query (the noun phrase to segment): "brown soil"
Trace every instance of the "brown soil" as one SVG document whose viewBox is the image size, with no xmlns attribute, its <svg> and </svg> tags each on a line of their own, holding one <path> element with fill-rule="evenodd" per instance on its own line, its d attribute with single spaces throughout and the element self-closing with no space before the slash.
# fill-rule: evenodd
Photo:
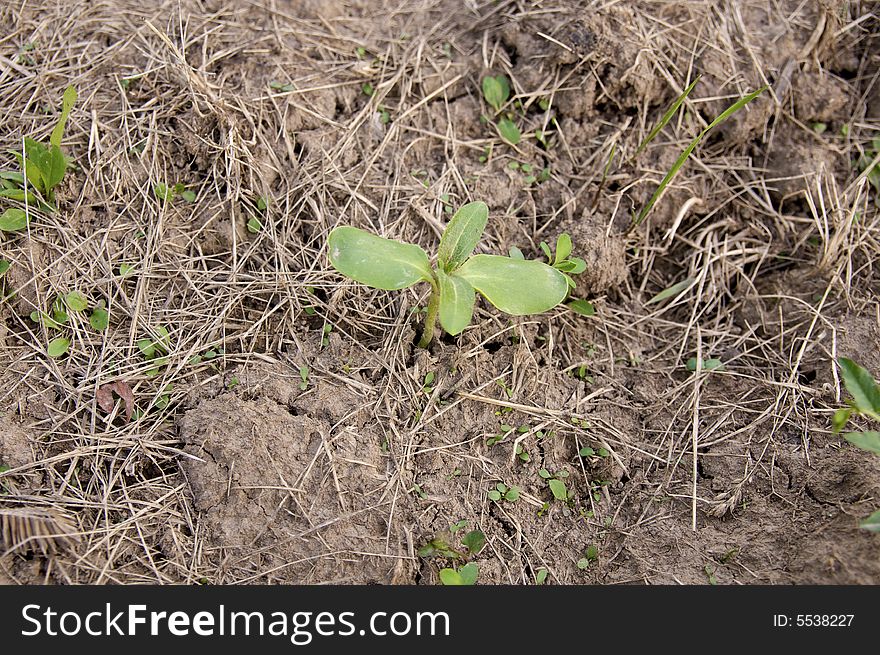
<svg viewBox="0 0 880 655">
<path fill-rule="evenodd" d="M 0 233 L 0 258 L 12 263 L 0 285 L 0 511 L 18 511 L 41 534 L 24 542 L 0 538 L 0 583 L 269 583 L 436 584 L 444 560 L 422 550 L 434 538 L 455 547 L 468 529 L 486 533 L 478 583 L 533 584 L 543 568 L 552 584 L 689 583 L 880 583 L 880 538 L 858 524 L 880 505 L 880 459 L 856 449 L 830 430 L 830 416 L 846 399 L 833 358 L 843 355 L 880 374 L 880 216 L 877 194 L 857 163 L 880 130 L 878 23 L 867 2 L 618 2 L 601 9 L 571 0 L 544 3 L 419 1 L 393 8 L 376 1 L 114 0 L 100 3 L 18 3 L 0 8 L 0 83 L 4 116 L 0 152 L 20 148 L 22 137 L 47 138 L 63 88 L 73 83 L 80 93 L 63 142 L 75 165 L 58 191 L 59 212 L 35 217 L 26 233 Z M 561 307 L 542 315 L 511 319 L 480 300 L 471 326 L 458 337 L 438 336 L 427 351 L 414 347 L 426 289 L 381 293 L 343 279 L 327 264 L 324 241 L 331 227 L 347 223 L 434 249 L 451 207 L 473 200 L 489 204 L 491 222 L 477 251 L 503 254 L 516 245 L 530 258 L 567 231 L 587 266 L 573 295 L 593 301 L 597 315 L 584 318 Z M 642 225 L 630 225 L 686 144 L 734 100 L 767 83 L 770 89 L 707 136 Z M 485 74 L 506 74 L 521 107 L 510 105 L 525 137 L 515 148 L 503 142 L 489 123 L 479 83 Z M 59 333 L 28 318 L 74 288 L 110 308 L 111 327 L 101 334 L 78 312 Z M 127 422 L 122 400 L 109 415 L 95 401 L 99 387 L 118 380 L 132 388 L 138 412 Z M 702 77 L 680 112 L 641 153 L 637 148 L 677 96 L 698 74 Z M 158 337 L 157 325 L 171 332 L 161 362 L 145 360 L 137 340 Z M 185 183 L 197 200 L 160 201 L 152 189 L 158 183 Z M 725 368 L 694 376 L 685 365 L 696 354 L 721 359 Z M 651 304 L 654 295 L 687 278 L 695 282 L 680 298 Z M 51 360 L 45 344 L 60 333 L 72 339 L 70 354 Z M 499 482 L 520 489 L 517 501 L 488 499 Z M 553 499 L 546 474 L 564 482 L 570 500 Z M 522 164 L 550 171 L 547 181 L 530 181 Z"/>
</svg>

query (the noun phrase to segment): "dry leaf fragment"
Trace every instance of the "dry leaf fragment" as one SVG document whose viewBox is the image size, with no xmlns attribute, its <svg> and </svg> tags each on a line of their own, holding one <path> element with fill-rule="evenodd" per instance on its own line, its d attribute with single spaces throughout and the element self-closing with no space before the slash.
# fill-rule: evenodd
<svg viewBox="0 0 880 655">
<path fill-rule="evenodd" d="M 116 381 L 101 386 L 96 393 L 96 400 L 101 409 L 107 413 L 111 413 L 115 405 L 113 397 L 113 392 L 123 399 L 125 406 L 125 415 L 126 421 L 130 420 L 134 407 L 134 398 L 132 389 L 125 381 Z"/>
</svg>

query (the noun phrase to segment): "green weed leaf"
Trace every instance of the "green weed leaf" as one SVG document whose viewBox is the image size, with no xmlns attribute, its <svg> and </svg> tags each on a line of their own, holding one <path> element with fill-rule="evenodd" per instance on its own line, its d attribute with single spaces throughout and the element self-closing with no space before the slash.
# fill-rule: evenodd
<svg viewBox="0 0 880 655">
<path fill-rule="evenodd" d="M 0 260 L 0 277 L 2 277 L 9 269 L 11 265 L 9 261 L 5 260 Z"/>
<path fill-rule="evenodd" d="M 521 139 L 521 134 L 519 128 L 510 120 L 506 118 L 501 118 L 496 125 L 499 133 L 503 139 L 512 145 L 517 145 Z"/>
<path fill-rule="evenodd" d="M 875 532 L 880 532 L 880 509 L 872 514 L 867 518 L 860 523 L 860 527 L 867 530 Z"/>
<path fill-rule="evenodd" d="M 559 264 L 564 261 L 567 260 L 572 251 L 572 246 L 573 248 L 571 237 L 567 233 L 563 233 L 557 238 L 555 264 Z"/>
<path fill-rule="evenodd" d="M 70 341 L 66 338 L 62 337 L 58 337 L 49 342 L 47 349 L 47 353 L 50 358 L 58 358 L 68 352 L 70 344 Z"/>
<path fill-rule="evenodd" d="M 483 94 L 486 102 L 498 112 L 510 96 L 510 85 L 505 75 L 499 75 L 494 77 L 490 76 L 483 78 L 482 85 Z"/>
<path fill-rule="evenodd" d="M 565 484 L 560 480 L 554 478 L 548 480 L 549 487 L 555 499 L 563 501 L 567 501 L 568 495 Z"/>
<path fill-rule="evenodd" d="M 476 563 L 471 562 L 463 566 L 459 569 L 459 573 L 461 580 L 461 585 L 470 586 L 475 584 L 479 573 L 479 569 Z"/>
<path fill-rule="evenodd" d="M 8 208 L 0 217 L 0 231 L 10 232 L 22 230 L 26 228 L 28 223 L 28 217 L 25 211 L 17 208 Z"/>
<path fill-rule="evenodd" d="M 533 260 L 520 260 L 494 255 L 476 255 L 471 258 L 456 271 L 455 275 L 465 279 L 493 305 L 504 312 L 513 315 L 524 315 L 542 313 L 554 307 L 564 300 L 568 292 L 568 285 L 563 274 L 544 263 Z"/>
<path fill-rule="evenodd" d="M 353 227 L 341 226 L 332 230 L 328 238 L 328 253 L 331 265 L 339 272 L 370 287 L 387 290 L 396 290 L 408 287 L 422 280 L 432 281 L 432 272 L 427 256 L 423 250 L 417 246 L 383 238 Z"/>
<path fill-rule="evenodd" d="M 72 311 L 85 311 L 88 307 L 88 302 L 85 296 L 81 293 L 77 291 L 72 291 L 65 296 L 65 305 Z"/>
<path fill-rule="evenodd" d="M 478 201 L 466 204 L 457 211 L 447 226 L 441 238 L 438 253 L 438 263 L 447 273 L 452 272 L 467 260 L 472 253 L 484 231 L 488 220 L 488 208 L 486 204 Z"/>
<path fill-rule="evenodd" d="M 851 443 L 861 449 L 878 454 L 880 454 L 880 432 L 870 431 L 864 432 L 852 432 L 844 434 L 844 438 Z"/>
<path fill-rule="evenodd" d="M 855 408 L 860 412 L 871 416 L 880 421 L 880 388 L 870 373 L 850 359 L 841 356 L 837 361 L 842 373 L 844 383 L 847 389 L 852 396 Z"/>
<path fill-rule="evenodd" d="M 473 287 L 464 279 L 455 275 L 447 275 L 441 270 L 437 270 L 440 290 L 439 316 L 441 325 L 445 331 L 452 335 L 458 334 L 470 324 L 475 300 L 475 292 Z"/>
<path fill-rule="evenodd" d="M 647 305 L 660 302 L 669 298 L 674 297 L 685 291 L 687 289 L 693 284 L 695 280 L 691 278 L 688 278 L 667 288 L 654 296 L 645 303 Z"/>
<path fill-rule="evenodd" d="M 50 144 L 56 147 L 60 147 L 67 121 L 70 113 L 77 99 L 77 93 L 74 87 L 70 86 L 64 91 L 62 102 L 62 111 L 58 122 L 52 132 L 50 138 Z"/>
</svg>

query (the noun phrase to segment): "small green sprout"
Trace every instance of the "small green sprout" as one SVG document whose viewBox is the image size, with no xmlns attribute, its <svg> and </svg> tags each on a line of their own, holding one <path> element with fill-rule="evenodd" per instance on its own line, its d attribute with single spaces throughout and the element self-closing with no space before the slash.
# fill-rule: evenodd
<svg viewBox="0 0 880 655">
<path fill-rule="evenodd" d="M 62 337 L 58 337 L 49 342 L 47 349 L 47 355 L 51 358 L 59 358 L 68 352 L 70 345 L 69 339 Z"/>
<path fill-rule="evenodd" d="M 509 117 L 504 117 L 498 120 L 497 127 L 500 136 L 511 145 L 518 145 L 521 139 L 521 132 L 514 122 Z"/>
<path fill-rule="evenodd" d="M 299 366 L 299 374 L 301 381 L 299 385 L 300 390 L 304 391 L 308 388 L 309 382 L 309 375 L 310 371 L 308 366 Z"/>
<path fill-rule="evenodd" d="M 0 277 L 3 277 L 8 270 L 10 269 L 11 265 L 9 261 L 7 260 L 0 260 Z"/>
<path fill-rule="evenodd" d="M 515 486 L 508 487 L 505 483 L 498 482 L 495 487 L 487 493 L 487 497 L 492 501 L 499 502 L 503 499 L 509 502 L 515 502 L 519 499 L 520 489 Z"/>
<path fill-rule="evenodd" d="M 701 370 L 707 371 L 716 370 L 723 370 L 724 366 L 720 359 L 713 358 L 709 359 L 705 359 L 701 360 L 700 365 Z M 688 371 L 696 371 L 697 367 L 697 359 L 693 357 L 686 362 L 686 367 Z"/>
<path fill-rule="evenodd" d="M 340 272 L 356 281 L 377 289 L 400 290 L 422 281 L 428 282 L 432 288 L 423 332 L 418 345 L 425 349 L 432 340 L 437 320 L 450 335 L 457 335 L 471 323 L 475 300 L 475 292 L 479 292 L 495 307 L 508 314 L 516 316 L 544 313 L 561 303 L 568 294 L 568 277 L 559 269 L 540 262 L 494 255 L 472 254 L 488 222 L 488 208 L 484 202 L 474 202 L 463 206 L 454 215 L 441 237 L 436 268 L 432 268 L 427 255 L 419 246 L 383 238 L 353 227 L 343 226 L 335 228 L 328 237 L 328 254 L 331 265 Z"/>
<path fill-rule="evenodd" d="M 502 107 L 510 97 L 510 85 L 506 76 L 502 75 L 496 76 L 487 76 L 483 79 L 482 84 L 483 96 L 487 103 L 494 108 L 496 112 L 500 112 Z"/>
<path fill-rule="evenodd" d="M 584 556 L 578 560 L 577 565 L 578 569 L 583 570 L 588 569 L 592 562 L 597 561 L 599 552 L 597 545 L 590 545 L 584 552 Z"/>
<path fill-rule="evenodd" d="M 76 90 L 71 86 L 66 89 L 63 95 L 61 115 L 50 136 L 49 143 L 44 144 L 29 138 L 24 138 L 24 153 L 12 152 L 21 167 L 22 173 L 5 172 L 0 177 L 0 196 L 32 204 L 49 211 L 54 211 L 54 189 L 61 183 L 70 164 L 61 147 L 65 127 L 70 113 L 77 98 Z M 8 209 L 3 216 L 6 221 L 16 217 L 20 224 L 22 217 L 17 213 L 10 217 Z M 35 191 L 39 194 L 38 198 L 29 191 Z M 26 222 L 16 229 L 24 229 Z"/>
<path fill-rule="evenodd" d="M 440 570 L 439 575 L 442 584 L 446 586 L 470 586 L 475 584 L 479 573 L 479 569 L 476 563 L 470 562 L 457 570 L 452 568 L 445 568 Z"/>
</svg>

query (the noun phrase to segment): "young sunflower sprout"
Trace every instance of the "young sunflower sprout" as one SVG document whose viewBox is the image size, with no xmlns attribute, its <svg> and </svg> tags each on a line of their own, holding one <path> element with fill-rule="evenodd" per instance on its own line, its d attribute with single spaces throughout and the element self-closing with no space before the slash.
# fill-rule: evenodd
<svg viewBox="0 0 880 655">
<path fill-rule="evenodd" d="M 556 260 L 553 266 L 534 260 L 497 255 L 473 254 L 488 221 L 488 206 L 480 201 L 464 205 L 454 215 L 441 237 L 436 266 L 432 267 L 427 254 L 418 246 L 384 238 L 350 226 L 341 226 L 332 230 L 328 238 L 328 252 L 331 265 L 345 276 L 375 289 L 400 290 L 421 282 L 430 283 L 431 291 L 424 327 L 418 345 L 425 349 L 432 340 L 438 318 L 443 329 L 453 336 L 462 332 L 471 322 L 477 292 L 503 313 L 515 316 L 538 314 L 548 311 L 565 300 L 574 283 L 565 272 L 578 273 L 583 271 L 584 262 L 576 258 L 567 259 L 571 249 L 571 240 L 566 234 L 558 241 Z"/>
</svg>

